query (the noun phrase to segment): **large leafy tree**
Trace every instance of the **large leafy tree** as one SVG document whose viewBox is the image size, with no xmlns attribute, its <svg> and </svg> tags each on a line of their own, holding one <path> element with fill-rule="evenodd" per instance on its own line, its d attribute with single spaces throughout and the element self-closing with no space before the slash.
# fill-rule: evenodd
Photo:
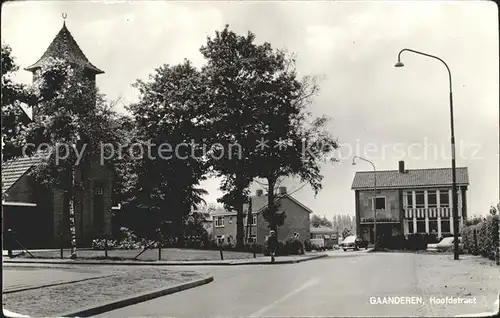
<svg viewBox="0 0 500 318">
<path fill-rule="evenodd" d="M 321 190 L 321 164 L 332 160 L 332 153 L 337 147 L 337 142 L 327 131 L 329 120 L 325 116 L 313 117 L 307 109 L 319 89 L 315 79 L 310 77 L 299 78 L 295 68 L 295 60 L 293 56 L 281 50 L 273 49 L 269 43 L 258 45 L 253 43 L 255 37 L 251 33 L 244 39 L 246 46 L 244 52 L 246 56 L 235 55 L 240 58 L 232 64 L 254 65 L 249 71 L 253 74 L 246 82 L 246 89 L 234 95 L 234 105 L 242 104 L 240 95 L 247 98 L 251 95 L 251 107 L 246 120 L 242 120 L 241 130 L 247 128 L 244 124 L 248 122 L 252 133 L 248 135 L 254 144 L 248 148 L 248 166 L 250 171 L 247 176 L 267 179 L 268 193 L 268 204 L 263 214 L 272 230 L 283 224 L 285 217 L 284 211 L 279 211 L 279 206 L 276 199 L 275 190 L 280 180 L 286 177 L 296 177 L 310 185 L 316 194 Z M 229 42 L 237 36 L 226 27 L 220 36 L 223 43 Z M 228 48 L 217 53 L 223 57 L 234 54 L 235 49 Z M 246 78 L 249 74 L 240 66 L 238 76 Z M 227 65 L 221 62 L 220 67 Z M 223 85 L 230 85 L 226 81 Z M 245 111 L 237 109 L 241 113 Z"/>
<path fill-rule="evenodd" d="M 268 179 L 268 205 L 264 213 L 271 229 L 277 230 L 278 226 L 283 224 L 286 215 L 280 211 L 274 193 L 279 180 L 285 177 L 297 177 L 310 184 L 316 193 L 321 189 L 321 181 L 320 166 L 337 146 L 336 142 L 326 131 L 328 121 L 325 117 L 313 118 L 306 110 L 319 88 L 313 78 L 299 78 L 295 70 L 295 59 L 284 51 L 273 49 L 268 42 L 259 45 L 255 43 L 255 35 L 249 32 L 246 36 L 239 36 L 227 26 L 213 38 L 208 38 L 207 44 L 201 48 L 201 52 L 207 60 L 207 65 L 202 69 L 209 87 L 209 104 L 215 128 L 211 140 L 221 143 L 226 151 L 234 142 L 240 145 L 241 155 L 236 158 L 225 157 L 213 161 L 212 166 L 224 179 L 222 188 L 226 193 L 220 200 L 225 206 L 234 208 L 237 212 L 237 242 L 241 245 L 243 237 L 243 204 L 247 198 L 246 188 L 256 177 Z"/>
<path fill-rule="evenodd" d="M 206 94 L 201 74 L 188 60 L 183 63 L 174 66 L 164 65 L 156 69 L 147 81 L 138 80 L 134 85 L 140 91 L 140 99 L 138 103 L 131 105 L 129 109 L 137 126 L 137 135 L 151 155 L 144 153 L 139 159 L 137 166 L 137 175 L 136 204 L 149 212 L 151 217 L 156 219 L 159 227 L 163 221 L 168 221 L 172 224 L 170 228 L 177 230 L 176 236 L 183 240 L 185 220 L 193 208 L 203 202 L 204 190 L 198 187 L 199 183 L 205 178 L 206 168 L 206 158 L 203 153 L 204 149 L 201 145 L 207 129 L 207 113 L 204 109 L 203 99 Z"/>
<path fill-rule="evenodd" d="M 318 227 L 323 226 L 332 228 L 332 222 L 330 221 L 325 217 L 321 218 L 320 216 L 313 214 L 310 220 L 311 225 L 314 227 Z"/>
<path fill-rule="evenodd" d="M 227 209 L 237 211 L 237 230 L 236 239 L 237 245 L 241 247 L 244 243 L 244 215 L 243 206 L 249 199 L 248 187 L 257 175 L 253 161 L 255 153 L 255 143 L 260 135 L 260 128 L 258 124 L 260 108 L 257 82 L 268 76 L 267 72 L 272 66 L 273 61 L 268 58 L 269 51 L 267 45 L 259 45 L 254 42 L 256 36 L 250 32 L 245 36 L 241 36 L 232 31 L 227 26 L 221 31 L 217 31 L 213 38 L 208 38 L 206 44 L 200 49 L 207 62 L 202 70 L 209 93 L 207 97 L 214 129 L 209 139 L 213 143 L 222 145 L 223 152 L 211 157 L 210 163 L 217 176 L 223 177 L 221 188 L 225 193 L 219 200 Z"/>
<path fill-rule="evenodd" d="M 21 155 L 23 149 L 16 144 L 9 142 L 22 132 L 28 119 L 20 104 L 29 102 L 30 98 L 30 93 L 26 85 L 14 82 L 12 76 L 19 68 L 15 61 L 11 48 L 6 44 L 1 44 L 1 115 L 2 123 L 1 127 L 2 145 L 2 162 Z"/>
</svg>

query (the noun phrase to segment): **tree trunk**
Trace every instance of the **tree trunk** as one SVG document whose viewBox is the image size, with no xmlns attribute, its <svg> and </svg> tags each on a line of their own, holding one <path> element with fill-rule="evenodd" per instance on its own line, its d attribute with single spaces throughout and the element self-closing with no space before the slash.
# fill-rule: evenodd
<svg viewBox="0 0 500 318">
<path fill-rule="evenodd" d="M 73 164 L 70 169 L 70 173 L 69 192 L 68 190 L 69 196 L 69 206 L 68 210 L 69 220 L 69 230 L 71 241 L 71 259 L 77 259 L 76 248 L 76 230 L 75 213 L 74 204 L 75 194 L 75 168 Z"/>
<path fill-rule="evenodd" d="M 274 189 L 277 179 L 273 177 L 269 177 L 267 178 L 268 182 L 268 208 L 270 209 L 270 213 L 271 217 L 269 218 L 270 222 L 269 226 L 270 230 L 274 230 L 277 236 L 276 212 L 275 199 L 274 193 Z"/>
<path fill-rule="evenodd" d="M 244 203 L 243 192 L 245 188 L 244 182 L 236 175 L 236 185 L 237 189 L 238 201 L 236 205 L 237 217 L 236 223 L 237 227 L 236 236 L 236 243 L 237 247 L 242 248 L 244 245 L 244 208 L 243 210 Z"/>
<path fill-rule="evenodd" d="M 246 236 L 247 240 L 247 244 L 250 244 L 250 242 L 252 235 L 253 216 L 252 211 L 252 199 L 250 196 L 248 203 L 247 222 L 247 231 Z"/>
</svg>

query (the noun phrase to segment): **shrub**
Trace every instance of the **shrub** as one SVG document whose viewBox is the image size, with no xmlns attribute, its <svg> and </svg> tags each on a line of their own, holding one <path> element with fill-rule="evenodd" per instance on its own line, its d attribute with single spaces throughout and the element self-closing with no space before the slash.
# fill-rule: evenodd
<svg viewBox="0 0 500 318">
<path fill-rule="evenodd" d="M 416 234 L 412 234 L 408 235 L 408 239 L 405 242 L 405 249 L 412 250 L 425 250 L 427 247 L 427 241 L 428 237 L 425 234 L 417 233 Z"/>
<path fill-rule="evenodd" d="M 312 250 L 319 251 L 321 250 L 320 246 L 315 244 L 312 244 L 311 247 Z"/>
<path fill-rule="evenodd" d="M 304 246 L 302 242 L 299 239 L 295 238 L 290 238 L 285 241 L 284 245 L 285 253 L 288 255 L 300 255 L 304 254 Z"/>
<path fill-rule="evenodd" d="M 311 240 L 305 240 L 304 243 L 304 247 L 305 251 L 309 252 L 312 251 L 312 245 L 310 241 Z"/>
<path fill-rule="evenodd" d="M 497 250 L 499 242 L 499 236 L 498 238 L 499 232 L 499 215 L 489 215 L 486 220 L 486 227 L 485 231 L 486 236 L 485 241 L 485 255 L 493 261 L 495 257 L 495 251 Z"/>
<path fill-rule="evenodd" d="M 92 249 L 97 250 L 104 250 L 106 249 L 110 250 L 115 249 L 117 244 L 115 240 L 107 240 L 107 243 L 106 241 L 105 239 L 94 239 L 92 242 Z M 107 248 L 106 245 L 106 243 L 107 244 Z"/>
<path fill-rule="evenodd" d="M 287 251 L 283 242 L 279 241 L 277 247 L 275 254 L 275 256 L 286 256 L 288 255 Z M 267 241 L 264 247 L 264 255 L 266 256 L 270 256 L 271 252 L 268 246 Z"/>
<path fill-rule="evenodd" d="M 477 242 L 479 250 L 479 254 L 485 257 L 487 257 L 488 252 L 487 251 L 487 225 L 485 221 L 481 222 L 476 225 L 477 229 L 477 233 L 476 238 L 477 236 Z"/>
<path fill-rule="evenodd" d="M 470 254 L 477 255 L 481 255 L 490 259 L 494 260 L 496 251 L 499 243 L 498 229 L 499 215 L 489 215 L 487 218 L 477 223 L 469 222 L 470 225 L 465 227 L 462 231 L 462 238 L 465 251 Z"/>
<path fill-rule="evenodd" d="M 426 238 L 426 243 L 428 244 L 432 244 L 439 243 L 439 240 L 437 234 L 431 234 L 433 233 L 429 234 L 428 234 Z"/>
<path fill-rule="evenodd" d="M 122 227 L 118 235 L 119 239 L 117 240 L 107 240 L 107 241 L 103 238 L 98 238 L 93 240 L 92 244 L 92 248 L 96 250 L 105 250 L 105 245 L 107 242 L 107 249 L 139 249 L 151 245 L 152 241 L 147 240 L 145 239 L 141 239 L 136 236 L 133 231 L 127 228 Z"/>
</svg>

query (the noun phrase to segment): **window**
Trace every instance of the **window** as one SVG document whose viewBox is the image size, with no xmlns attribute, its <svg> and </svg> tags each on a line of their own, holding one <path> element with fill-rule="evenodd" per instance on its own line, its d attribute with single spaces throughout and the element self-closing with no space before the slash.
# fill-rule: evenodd
<svg viewBox="0 0 500 318">
<path fill-rule="evenodd" d="M 435 190 L 431 191 L 428 191 L 427 194 L 428 202 L 428 206 L 429 208 L 433 208 L 437 207 L 437 194 Z"/>
<path fill-rule="evenodd" d="M 425 221 L 419 221 L 418 219 L 417 224 L 417 233 L 426 233 L 425 225 Z"/>
<path fill-rule="evenodd" d="M 220 216 L 219 217 L 215 217 L 214 220 L 215 227 L 224 227 L 224 217 Z"/>
<path fill-rule="evenodd" d="M 229 216 L 229 224 L 233 223 L 232 222 L 232 216 Z"/>
<path fill-rule="evenodd" d="M 103 188 L 101 187 L 95 187 L 94 192 L 96 195 L 102 195 L 103 193 Z"/>
<path fill-rule="evenodd" d="M 252 214 L 252 219 L 250 221 L 250 225 L 256 225 L 257 223 L 257 214 Z M 246 217 L 245 220 L 245 225 L 248 225 L 248 217 Z"/>
<path fill-rule="evenodd" d="M 441 190 L 440 193 L 440 207 L 449 207 L 449 194 L 448 190 Z"/>
<path fill-rule="evenodd" d="M 222 235 L 218 235 L 217 238 L 217 243 L 218 245 L 222 245 L 224 243 L 224 239 Z"/>
<path fill-rule="evenodd" d="M 252 244 L 257 242 L 257 238 L 256 235 L 251 235 L 251 237 L 249 238 L 247 238 L 247 242 L 250 244 Z"/>
<path fill-rule="evenodd" d="M 413 208 L 413 193 L 411 192 L 406 192 L 406 199 L 407 205 L 405 205 L 409 208 Z"/>
<path fill-rule="evenodd" d="M 450 226 L 450 222 L 448 218 L 448 220 L 442 219 L 441 222 L 441 232 L 444 233 L 450 233 L 451 231 Z"/>
<path fill-rule="evenodd" d="M 414 233 L 414 229 L 413 222 L 411 221 L 409 222 L 408 223 L 408 230 L 409 234 L 413 234 Z"/>
<path fill-rule="evenodd" d="M 415 192 L 416 198 L 416 208 L 424 208 L 425 206 L 425 192 L 423 191 L 417 191 Z"/>
<path fill-rule="evenodd" d="M 385 210 L 386 208 L 386 198 L 384 197 L 376 197 L 375 200 L 376 200 L 375 209 L 378 210 Z M 372 208 L 373 206 L 373 201 L 372 203 Z"/>
<path fill-rule="evenodd" d="M 436 234 L 438 233 L 438 224 L 437 220 L 429 220 L 429 233 Z"/>
</svg>

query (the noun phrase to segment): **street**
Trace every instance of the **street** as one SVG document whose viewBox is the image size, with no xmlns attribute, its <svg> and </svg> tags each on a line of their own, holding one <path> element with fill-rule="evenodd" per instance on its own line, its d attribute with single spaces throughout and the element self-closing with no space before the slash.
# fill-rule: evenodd
<svg viewBox="0 0 500 318">
<path fill-rule="evenodd" d="M 335 251 L 327 258 L 298 264 L 269 266 L 198 267 L 190 269 L 212 273 L 215 279 L 212 283 L 196 288 L 102 314 L 100 317 L 136 317 L 140 316 L 185 317 L 290 316 L 451 316 L 459 314 L 475 313 L 491 310 L 497 295 L 495 291 L 498 286 L 498 269 L 482 269 L 485 275 L 497 275 L 494 279 L 485 279 L 477 292 L 465 290 L 462 295 L 476 296 L 477 304 L 434 305 L 429 302 L 429 296 L 461 296 L 448 285 L 435 290 L 430 287 L 440 281 L 438 276 L 417 274 L 420 255 L 412 253 L 372 253 Z M 423 304 L 407 305 L 394 305 L 370 304 L 370 297 L 386 297 L 389 296 L 413 296 L 422 297 Z M 428 257 L 440 258 L 438 255 L 424 255 Z"/>
</svg>

